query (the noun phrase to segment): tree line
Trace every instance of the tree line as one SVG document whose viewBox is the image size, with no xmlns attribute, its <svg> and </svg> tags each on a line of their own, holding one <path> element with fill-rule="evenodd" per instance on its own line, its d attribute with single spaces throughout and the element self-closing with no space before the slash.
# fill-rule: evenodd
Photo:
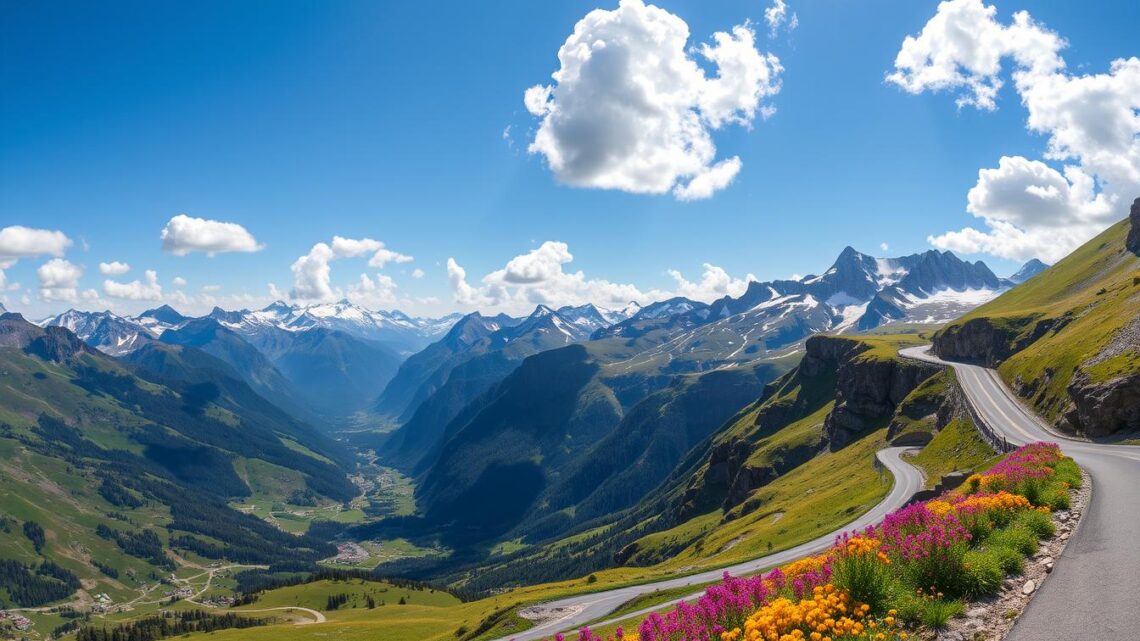
<svg viewBox="0 0 1140 641">
<path fill-rule="evenodd" d="M 99 627 L 91 626 L 80 628 L 76 636 L 76 641 L 151 641 L 196 632 L 207 633 L 227 629 L 239 629 L 266 625 L 268 620 L 243 617 L 233 613 L 217 615 L 200 610 L 189 610 L 175 613 L 170 612 L 111 627 Z"/>
</svg>

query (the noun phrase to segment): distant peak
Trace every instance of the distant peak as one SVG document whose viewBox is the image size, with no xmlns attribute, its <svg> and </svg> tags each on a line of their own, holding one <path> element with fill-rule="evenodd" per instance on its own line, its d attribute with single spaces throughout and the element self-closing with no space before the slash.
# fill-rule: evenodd
<svg viewBox="0 0 1140 641">
<path fill-rule="evenodd" d="M 139 315 L 140 317 L 151 318 L 164 322 L 175 323 L 183 321 L 187 318 L 173 308 L 169 304 L 165 304 L 160 307 L 148 310 Z"/>
</svg>

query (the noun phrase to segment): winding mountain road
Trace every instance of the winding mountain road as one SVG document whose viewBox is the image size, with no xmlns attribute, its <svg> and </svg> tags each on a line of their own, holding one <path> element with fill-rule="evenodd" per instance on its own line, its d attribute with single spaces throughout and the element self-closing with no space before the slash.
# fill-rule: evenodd
<svg viewBox="0 0 1140 641">
<path fill-rule="evenodd" d="M 524 632 L 497 640 L 529 641 L 551 637 L 557 632 L 574 629 L 605 616 L 633 598 L 657 591 L 702 584 L 720 579 L 725 571 L 735 575 L 751 574 L 810 555 L 820 553 L 832 545 L 837 535 L 881 521 L 885 515 L 903 506 L 925 483 L 921 471 L 902 460 L 900 454 L 919 448 L 891 447 L 877 452 L 878 460 L 893 474 L 894 484 L 887 497 L 872 509 L 839 530 L 786 550 L 731 566 L 656 582 L 579 595 L 544 603 L 534 607 L 548 614 L 550 618 Z M 646 614 L 681 600 L 691 599 L 702 594 L 701 590 L 681 598 L 640 611 L 622 615 L 620 619 Z M 617 621 L 603 621 L 600 625 Z"/>
<path fill-rule="evenodd" d="M 1140 447 L 1097 443 L 1069 438 L 1055 433 L 1017 399 L 994 370 L 967 364 L 940 360 L 926 346 L 901 350 L 900 355 L 952 367 L 976 414 L 994 431 L 1016 445 L 1037 441 L 1055 441 L 1091 476 L 1094 490 L 1088 508 L 1053 571 L 1005 639 L 1009 641 L 1028 641 L 1082 639 L 1127 640 L 1140 638 Z"/>
</svg>

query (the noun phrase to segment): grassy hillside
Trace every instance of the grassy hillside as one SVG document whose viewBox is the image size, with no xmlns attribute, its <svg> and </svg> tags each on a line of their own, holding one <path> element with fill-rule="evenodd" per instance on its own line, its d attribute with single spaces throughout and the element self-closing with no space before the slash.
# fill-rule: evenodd
<svg viewBox="0 0 1140 641">
<path fill-rule="evenodd" d="M 863 408 L 864 392 L 858 388 L 850 394 L 836 386 L 844 367 L 870 371 L 869 378 L 881 378 L 883 392 L 892 387 L 907 388 L 905 378 L 891 382 L 909 368 L 892 356 L 899 346 L 920 343 L 918 336 L 853 339 L 831 338 L 810 343 L 804 362 L 816 368 L 808 374 L 802 367 L 768 386 L 761 399 L 743 409 L 682 456 L 672 472 L 635 506 L 580 523 L 570 536 L 509 549 L 481 559 L 452 559 L 446 568 L 410 562 L 381 568 L 422 578 L 430 575 L 478 595 L 497 587 L 549 581 L 568 576 L 583 576 L 616 564 L 656 564 L 678 554 L 721 523 L 741 519 L 763 509 L 764 499 L 749 501 L 762 488 L 782 480 L 785 474 L 823 455 L 829 461 L 827 423 L 838 403 L 847 417 L 866 411 L 883 413 L 868 420 L 853 440 L 863 444 L 863 448 L 836 448 L 835 461 L 854 452 L 867 453 L 866 435 L 880 432 L 890 419 L 893 404 Z M 609 457 L 615 469 L 636 468 L 637 451 Z M 841 508 L 858 510 L 860 499 Z M 824 351 L 835 350 L 830 356 L 817 354 L 816 344 Z M 630 428 L 629 436 L 636 444 L 637 430 Z M 705 550 L 693 554 L 709 556 L 717 550 Z M 700 395 L 676 405 L 699 401 Z M 915 374 L 934 372 L 917 368 Z M 872 460 L 865 458 L 870 471 Z"/>
<path fill-rule="evenodd" d="M 1128 220 L 1116 224 L 1050 268 L 947 326 L 935 336 L 936 351 L 948 357 L 972 359 L 996 365 L 1003 378 L 1043 415 L 1064 428 L 1098 434 L 1140 428 L 1140 410 L 1112 406 L 1114 399 L 1120 404 L 1140 398 L 1140 258 L 1123 245 L 1130 228 Z M 1090 407 L 1083 407 L 1087 397 Z"/>
<path fill-rule="evenodd" d="M 491 585 L 490 596 L 462 603 L 441 594 L 437 601 L 415 595 L 405 604 L 366 608 L 366 593 L 380 589 L 375 586 L 325 582 L 272 590 L 241 610 L 297 606 L 322 610 L 328 621 L 314 626 L 283 625 L 217 632 L 212 637 L 232 640 L 312 638 L 315 634 L 343 639 L 451 640 L 470 641 L 514 634 L 530 625 L 517 613 L 526 604 L 718 567 L 787 548 L 837 528 L 883 499 L 893 481 L 874 464 L 874 453 L 888 443 L 887 425 L 899 418 L 901 409 L 920 407 L 915 398 L 946 395 L 945 383 L 933 393 L 922 380 L 915 384 L 894 354 L 898 347 L 922 342 L 921 336 L 827 338 L 812 343 L 805 366 L 770 385 L 761 399 L 743 408 L 683 457 L 673 474 L 636 507 L 583 525 L 574 535 L 539 545 L 498 545 L 490 558 L 448 577 L 453 584 L 470 594 Z M 746 493 L 743 500 L 725 506 L 726 483 L 719 498 L 685 516 L 686 493 L 698 471 L 705 473 L 716 446 L 734 441 L 747 443 L 739 463 L 760 468 L 788 458 L 788 451 L 804 445 L 810 454 Z M 865 388 L 852 382 L 851 370 L 860 378 L 881 377 L 881 382 L 898 382 L 908 392 L 880 415 L 863 415 L 867 426 L 842 447 L 831 449 L 829 425 L 835 413 L 879 411 L 873 393 L 878 387 Z M 969 429 L 948 428 L 935 436 L 922 460 L 933 466 L 948 458 L 956 468 L 976 454 Z M 678 425 L 690 410 L 686 393 L 738 372 L 683 380 L 675 396 L 646 405 L 641 411 L 679 412 Z M 349 593 L 348 607 L 328 611 L 323 605 L 332 594 Z M 570 578 L 522 585 L 550 569 Z M 633 542 L 623 564 L 616 564 L 613 554 Z M 657 594 L 638 601 L 639 607 L 661 601 L 670 595 Z M 626 453 L 619 460 L 636 460 L 635 453 Z M 912 418 L 916 425 L 929 417 Z M 573 569 L 593 567 L 575 574 Z"/>
<path fill-rule="evenodd" d="M 87 349 L 62 327 L 45 332 L 12 315 L 0 318 L 0 519 L 0 559 L 19 562 L 0 573 L 0 606 L 33 606 L 70 599 L 77 587 L 79 602 L 89 604 L 93 595 L 104 591 L 116 602 L 142 597 L 160 576 L 210 562 L 266 563 L 319 558 L 332 552 L 324 541 L 290 535 L 258 519 L 229 509 L 226 500 L 250 495 L 256 489 L 282 501 L 297 491 L 320 500 L 346 500 L 356 492 L 332 459 L 338 448 L 307 427 L 289 419 L 218 367 L 184 370 L 182 377 L 173 374 L 179 353 L 172 353 L 166 383 L 139 378 L 108 357 Z M 29 592 L 20 587 L 30 582 L 36 587 Z"/>
</svg>

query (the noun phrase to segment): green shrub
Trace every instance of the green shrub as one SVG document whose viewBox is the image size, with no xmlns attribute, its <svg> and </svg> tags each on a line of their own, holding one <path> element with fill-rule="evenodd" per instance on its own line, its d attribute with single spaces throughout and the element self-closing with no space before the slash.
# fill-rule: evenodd
<svg viewBox="0 0 1140 641">
<path fill-rule="evenodd" d="M 1024 569 L 1024 558 L 1019 551 L 1005 545 L 992 545 L 987 542 L 986 550 L 996 558 L 1002 570 L 1006 574 L 1018 574 Z"/>
<path fill-rule="evenodd" d="M 1017 515 L 1014 521 L 1014 526 L 1024 528 L 1031 532 L 1040 539 L 1047 538 L 1053 536 L 1055 529 L 1052 520 L 1051 515 L 1034 510 L 1026 510 Z"/>
<path fill-rule="evenodd" d="M 962 595 L 963 576 L 965 569 L 963 564 L 964 556 L 970 548 L 970 544 L 964 541 L 958 541 L 931 554 L 898 561 L 899 570 L 907 579 L 910 585 L 925 586 L 953 597 Z"/>
<path fill-rule="evenodd" d="M 912 624 L 916 624 L 922 621 L 925 604 L 923 599 L 912 592 L 908 591 L 900 591 L 892 601 L 892 606 L 896 611 L 897 617 L 904 622 Z"/>
<path fill-rule="evenodd" d="M 941 629 L 945 627 L 949 620 L 961 613 L 964 609 L 963 603 L 957 600 L 935 599 L 924 601 L 921 621 L 928 627 L 934 629 Z"/>
<path fill-rule="evenodd" d="M 1040 506 L 1044 504 L 1045 492 L 1047 482 L 1045 479 L 1033 478 L 1029 478 L 1017 484 L 1014 492 L 1022 495 L 1034 506 Z"/>
<path fill-rule="evenodd" d="M 964 558 L 964 571 L 961 588 L 962 594 L 971 598 L 975 598 L 996 593 L 1000 588 L 1005 575 L 1000 561 L 996 554 L 987 549 L 982 551 L 969 551 Z"/>
<path fill-rule="evenodd" d="M 1023 556 L 1028 557 L 1034 554 L 1038 547 L 1038 539 L 1034 534 L 1025 528 L 1017 527 L 1012 527 L 1002 530 L 996 530 L 990 537 L 986 544 L 997 546 L 1005 546 L 1015 550 Z"/>
<path fill-rule="evenodd" d="M 1047 503 L 1052 511 L 1068 510 L 1070 507 L 1070 499 L 1068 491 L 1063 489 L 1058 489 L 1057 491 L 1050 493 L 1047 499 Z"/>
<path fill-rule="evenodd" d="M 832 583 L 847 590 L 853 600 L 868 604 L 873 612 L 885 612 L 887 603 L 893 594 L 898 592 L 891 566 L 882 562 L 873 554 L 842 554 L 832 562 Z"/>
<path fill-rule="evenodd" d="M 1057 483 L 1064 482 L 1073 488 L 1080 488 L 1082 484 L 1082 479 L 1079 466 L 1070 458 L 1064 458 L 1055 465 L 1053 474 L 1051 480 Z"/>
<path fill-rule="evenodd" d="M 977 545 L 986 540 L 994 528 L 994 524 L 984 512 L 977 512 L 959 514 L 959 520 L 971 535 L 971 545 Z"/>
</svg>

